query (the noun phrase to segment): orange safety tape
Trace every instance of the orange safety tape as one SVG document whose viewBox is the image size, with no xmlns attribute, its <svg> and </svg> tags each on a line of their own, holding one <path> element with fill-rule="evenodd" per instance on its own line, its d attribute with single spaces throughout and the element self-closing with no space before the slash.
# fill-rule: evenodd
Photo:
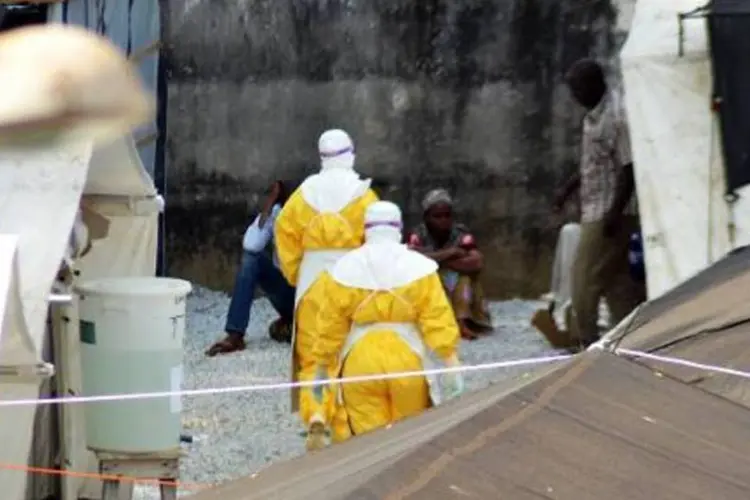
<svg viewBox="0 0 750 500">
<path fill-rule="evenodd" d="M 201 490 L 213 487 L 211 484 L 193 483 L 188 483 L 180 481 L 157 479 L 141 478 L 133 476 L 125 476 L 121 475 L 74 471 L 69 470 L 30 466 L 26 465 L 5 463 L 0 462 L 0 469 L 12 470 L 29 473 L 73 477 L 98 480 L 117 480 L 123 482 L 127 482 L 147 484 L 157 486 L 162 485 L 175 486 L 179 488 L 193 490 Z"/>
</svg>

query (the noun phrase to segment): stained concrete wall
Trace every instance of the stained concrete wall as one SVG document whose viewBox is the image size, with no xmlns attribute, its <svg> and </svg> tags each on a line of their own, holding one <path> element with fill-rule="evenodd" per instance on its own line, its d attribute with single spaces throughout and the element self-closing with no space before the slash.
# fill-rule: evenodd
<svg viewBox="0 0 750 500">
<path fill-rule="evenodd" d="M 317 170 L 316 139 L 325 128 L 344 127 L 355 138 L 359 172 L 372 177 L 382 197 L 400 203 L 410 223 L 419 220 L 419 200 L 428 189 L 444 185 L 457 195 L 459 217 L 473 229 L 486 256 L 485 284 L 491 296 L 534 295 L 547 290 L 556 230 L 549 209 L 555 186 L 576 167 L 581 114 L 560 82 L 565 69 L 580 56 L 595 56 L 610 61 L 623 35 L 617 25 L 617 10 L 610 0 L 456 0 L 171 0 L 166 22 L 169 74 L 168 135 L 168 259 L 170 273 L 213 287 L 230 289 L 240 250 L 242 233 L 271 179 L 303 177 Z"/>
</svg>

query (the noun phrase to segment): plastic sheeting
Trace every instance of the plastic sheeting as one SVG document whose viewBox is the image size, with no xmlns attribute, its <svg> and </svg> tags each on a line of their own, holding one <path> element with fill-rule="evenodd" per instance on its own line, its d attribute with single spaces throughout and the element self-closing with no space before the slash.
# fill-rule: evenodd
<svg viewBox="0 0 750 500">
<path fill-rule="evenodd" d="M 584 353 L 551 371 L 549 365 L 534 369 L 509 392 L 507 385 L 495 384 L 484 390 L 467 395 L 384 429 L 357 437 L 323 451 L 272 465 L 260 472 L 195 493 L 192 500 L 328 500 L 403 499 L 457 500 L 461 499 L 560 500 L 708 499 L 747 500 L 747 468 L 741 457 L 746 456 L 750 430 L 747 425 L 747 409 L 668 377 L 659 377 L 638 363 L 606 353 Z"/>
<path fill-rule="evenodd" d="M 569 331 L 569 326 L 566 321 L 567 312 L 572 306 L 573 276 L 573 270 L 580 237 L 580 223 L 567 223 L 561 229 L 558 237 L 552 271 L 552 276 L 550 292 L 546 296 L 554 305 L 553 318 L 558 328 L 562 331 Z M 603 297 L 600 301 L 598 326 L 603 329 L 610 328 L 610 316 L 606 301 Z"/>
<path fill-rule="evenodd" d="M 154 200 L 155 189 L 140 160 L 131 136 L 96 151 L 33 153 L 28 155 L 0 153 L 0 235 L 11 235 L 0 238 L 0 265 L 4 274 L 3 330 L 0 339 L 0 360 L 5 365 L 34 364 L 40 360 L 47 315 L 47 299 L 66 247 L 82 192 L 94 211 L 110 220 L 107 237 L 95 242 L 91 252 L 76 264 L 82 279 L 121 275 L 153 275 L 155 268 L 158 203 Z M 0 463 L 27 464 L 35 407 L 0 408 Z M 65 394 L 81 394 L 76 307 L 66 307 L 64 313 L 70 321 L 58 323 L 54 334 L 62 336 L 63 348 L 57 354 L 59 386 Z M 70 469 L 78 472 L 96 470 L 96 463 L 85 449 L 82 408 L 69 404 L 63 413 L 64 459 Z M 3 499 L 23 500 L 27 476 L 22 472 L 0 468 L 0 482 L 3 486 Z M 14 382 L 5 380 L 0 385 L 0 399 L 32 398 L 39 396 L 39 381 Z M 80 479 L 69 479 L 65 484 L 69 499 L 76 498 L 82 487 Z M 18 280 L 13 280 L 13 251 L 17 250 Z M 50 446 L 50 440 L 41 437 L 36 441 L 40 447 Z M 50 455 L 40 450 L 31 457 Z M 8 238 L 17 238 L 15 248 Z"/>
<path fill-rule="evenodd" d="M 3 236 L 3 255 L 18 253 L 9 261 L 7 256 L 3 262 L 6 280 L 2 282 L 9 290 L 4 297 L 4 318 L 14 317 L 14 324 L 4 322 L 0 350 L 0 362 L 5 365 L 33 365 L 40 361 L 47 316 L 47 298 L 65 250 L 89 166 L 90 150 L 76 152 L 53 152 L 22 155 L 0 152 L 0 232 Z M 0 463 L 25 464 L 28 458 L 35 411 L 33 406 L 0 408 Z M 3 486 L 3 498 L 18 500 L 24 497 L 26 474 L 16 471 L 0 468 L 0 482 Z M 39 395 L 40 380 L 14 383 L 7 380 L 0 384 L 0 399 L 32 398 Z M 7 278 L 17 272 L 17 280 Z M 11 243 L 9 238 L 17 238 L 16 244 Z M 17 264 L 17 271 L 12 270 Z"/>
<path fill-rule="evenodd" d="M 89 175 L 85 179 L 84 196 L 91 207 L 110 220 L 106 238 L 95 241 L 92 250 L 76 265 L 80 280 L 111 276 L 153 275 L 155 271 L 158 219 L 154 185 L 148 174 L 154 172 L 156 121 L 135 129 L 133 137 L 94 150 Z M 159 2 L 129 2 L 122 0 L 71 0 L 49 5 L 47 21 L 80 25 L 107 37 L 121 48 L 133 61 L 147 87 L 156 91 L 160 32 Z M 53 309 L 53 334 L 57 340 L 56 347 L 57 391 L 68 394 L 81 394 L 80 354 L 78 344 L 78 319 L 75 307 L 58 307 Z M 98 465 L 93 455 L 86 450 L 82 405 L 65 405 L 61 415 L 63 439 L 61 457 L 69 470 L 79 472 L 94 472 Z M 72 500 L 79 497 L 99 498 L 101 491 L 98 481 L 63 476 L 63 500 Z M 0 470 L 0 482 L 3 486 L 3 499 L 20 500 L 23 496 L 7 495 L 6 485 L 12 485 L 11 492 L 21 491 L 26 479 L 24 473 L 12 472 L 6 478 Z M 50 454 L 47 448 L 56 444 L 51 436 L 40 435 L 36 437 L 30 460 L 37 465 Z M 40 394 L 37 384 L 24 386 L 23 392 L 11 393 L 9 388 L 0 388 L 0 397 L 29 398 Z M 14 409 L 17 422 L 32 425 L 33 408 Z M 19 451 L 7 455 L 0 451 L 0 461 L 26 464 L 26 455 Z M 28 435 L 20 438 L 13 450 L 28 449 Z M 1 427 L 0 438 L 14 430 Z M 47 207 L 50 219 L 57 217 L 51 207 Z M 4 413 L 0 410 L 0 422 L 5 422 Z M 31 475 L 28 479 L 35 481 L 40 477 Z M 66 221 L 60 220 L 61 226 L 66 226 Z"/>
<path fill-rule="evenodd" d="M 154 275 L 155 269 L 157 217 L 153 214 L 146 216 L 110 216 L 110 231 L 107 238 L 95 244 L 91 251 L 79 263 L 78 267 L 81 273 L 78 279 L 82 281 L 104 277 Z M 60 357 L 63 361 L 62 366 L 61 392 L 73 395 L 82 394 L 82 379 L 80 360 L 78 313 L 76 307 L 63 307 L 56 316 L 56 333 L 62 342 Z M 98 464 L 94 455 L 86 449 L 84 410 L 84 405 L 66 405 L 63 412 L 63 448 L 69 470 L 79 472 L 97 472 Z M 80 497 L 92 499 L 101 497 L 101 487 L 98 481 L 67 476 L 63 486 L 68 500 Z M 68 321 L 59 321 L 63 316 Z"/>
<path fill-rule="evenodd" d="M 84 199 L 110 222 L 107 237 L 94 242 L 92 249 L 75 265 L 79 273 L 76 280 L 80 282 L 98 278 L 124 276 L 151 276 L 155 274 L 158 219 L 158 204 L 155 200 L 156 189 L 142 164 L 131 137 L 103 148 L 97 149 L 92 156 L 91 168 L 84 192 Z M 58 388 L 65 394 L 82 394 L 82 382 L 77 311 L 75 307 L 60 308 L 54 327 L 60 340 L 61 378 Z M 98 466 L 95 456 L 86 449 L 83 405 L 66 405 L 63 412 L 63 451 L 69 470 L 76 471 L 97 472 Z M 68 500 L 80 497 L 99 498 L 101 493 L 99 481 L 66 477 L 63 485 Z M 68 321 L 59 321 L 62 316 Z"/>
<path fill-rule="evenodd" d="M 19 235 L 19 275 L 24 313 L 35 350 L 41 349 L 47 313 L 47 298 L 66 247 L 85 182 L 91 155 L 90 151 L 75 152 L 50 152 L 30 154 L 0 152 L 0 170 L 2 177 L 0 184 L 0 234 Z"/>
<path fill-rule="evenodd" d="M 689 12 L 703 3 L 698 0 L 638 0 L 630 33 L 621 55 L 627 110 L 634 156 L 636 184 L 639 199 L 649 299 L 657 297 L 722 257 L 732 248 L 750 241 L 750 205 L 744 196 L 748 191 L 739 190 L 740 200 L 730 208 L 724 200 L 725 181 L 717 122 L 710 109 L 712 85 L 705 21 L 700 19 L 684 21 L 683 56 L 679 55 L 678 13 Z"/>
<path fill-rule="evenodd" d="M 552 271 L 551 298 L 554 302 L 554 319 L 559 329 L 567 332 L 568 326 L 565 321 L 566 310 L 571 307 L 572 297 L 572 272 L 580 236 L 580 225 L 575 223 L 568 223 L 561 228 L 556 248 Z"/>
<path fill-rule="evenodd" d="M 15 364 L 32 364 L 37 360 L 36 351 L 23 314 L 19 281 L 18 251 L 19 243 L 19 236 L 0 234 L 0 318 L 2 318 L 2 328 L 0 332 L 0 362 L 7 364 L 11 361 Z"/>
</svg>

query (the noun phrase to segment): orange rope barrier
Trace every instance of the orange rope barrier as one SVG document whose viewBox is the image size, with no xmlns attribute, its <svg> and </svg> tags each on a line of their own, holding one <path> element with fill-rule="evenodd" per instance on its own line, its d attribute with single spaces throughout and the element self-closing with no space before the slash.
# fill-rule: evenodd
<svg viewBox="0 0 750 500">
<path fill-rule="evenodd" d="M 178 488 L 192 490 L 200 490 L 212 487 L 214 485 L 199 483 L 188 483 L 180 481 L 176 481 L 157 479 L 139 478 L 139 477 L 76 471 L 31 466 L 19 464 L 0 463 L 0 469 L 11 470 L 28 473 L 72 477 L 87 479 L 102 480 L 117 480 L 123 482 L 128 482 L 152 485 L 155 486 L 164 485 L 175 486 Z"/>
</svg>

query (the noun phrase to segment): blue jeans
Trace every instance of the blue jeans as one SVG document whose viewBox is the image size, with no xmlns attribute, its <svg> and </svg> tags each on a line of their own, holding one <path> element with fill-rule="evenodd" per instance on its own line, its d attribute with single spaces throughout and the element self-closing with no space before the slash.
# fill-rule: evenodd
<svg viewBox="0 0 750 500">
<path fill-rule="evenodd" d="M 282 318 L 290 322 L 293 320 L 295 290 L 286 280 L 270 258 L 262 253 L 251 253 L 244 250 L 239 271 L 236 277 L 234 288 L 227 316 L 225 331 L 229 333 L 234 333 L 244 335 L 248 326 L 250 317 L 250 311 L 257 285 L 263 290 L 275 309 Z"/>
</svg>

